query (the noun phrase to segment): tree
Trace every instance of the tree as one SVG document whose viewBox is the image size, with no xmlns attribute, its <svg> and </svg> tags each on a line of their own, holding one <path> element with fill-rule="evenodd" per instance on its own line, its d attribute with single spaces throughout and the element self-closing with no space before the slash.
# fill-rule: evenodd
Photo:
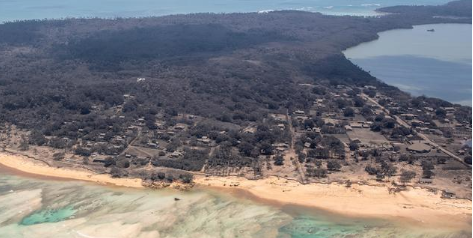
<svg viewBox="0 0 473 238">
<path fill-rule="evenodd" d="M 385 175 L 382 173 L 377 173 L 376 175 L 376 179 L 379 183 L 380 182 L 385 178 Z"/>
<path fill-rule="evenodd" d="M 328 170 L 331 171 L 339 171 L 341 168 L 342 167 L 338 161 L 336 161 L 330 160 L 332 161 L 328 161 L 327 166 Z"/>
<path fill-rule="evenodd" d="M 113 167 L 110 172 L 111 176 L 115 178 L 125 177 L 129 175 L 128 174 L 127 171 L 116 167 Z"/>
<path fill-rule="evenodd" d="M 263 142 L 260 146 L 260 150 L 262 154 L 266 155 L 270 155 L 273 154 L 273 149 L 272 145 L 266 142 Z"/>
<path fill-rule="evenodd" d="M 365 105 L 361 110 L 361 114 L 366 117 L 369 116 L 371 116 L 373 114 L 372 110 L 369 108 L 370 107 Z"/>
<path fill-rule="evenodd" d="M 284 165 L 284 159 L 282 155 L 278 154 L 279 155 L 276 155 L 274 159 L 274 163 L 276 166 L 280 166 Z"/>
<path fill-rule="evenodd" d="M 364 105 L 364 100 L 360 97 L 355 97 L 353 101 L 354 101 L 354 106 L 357 107 L 363 107 Z"/>
<path fill-rule="evenodd" d="M 417 174 L 413 171 L 410 171 L 404 170 L 401 172 L 400 181 L 404 184 L 409 183 L 416 175 Z"/>
<path fill-rule="evenodd" d="M 344 112 L 344 116 L 347 117 L 353 117 L 355 113 L 353 109 L 350 107 L 349 107 L 345 109 Z"/>
<path fill-rule="evenodd" d="M 74 152 L 74 153 L 78 155 L 87 157 L 91 155 L 91 151 L 80 146 L 76 148 Z"/>
<path fill-rule="evenodd" d="M 168 174 L 166 177 L 167 182 L 172 183 L 174 180 L 174 176 L 172 174 Z"/>
<path fill-rule="evenodd" d="M 104 161 L 104 167 L 109 167 L 116 164 L 116 160 L 115 159 L 111 157 L 107 157 Z"/>
<path fill-rule="evenodd" d="M 365 171 L 370 175 L 374 175 L 378 174 L 378 170 L 377 168 L 370 165 L 368 165 L 365 167 Z"/>
<path fill-rule="evenodd" d="M 382 128 L 382 126 L 380 122 L 375 122 L 371 125 L 370 129 L 375 132 L 380 132 Z"/>
<path fill-rule="evenodd" d="M 63 153 L 56 153 L 53 155 L 53 159 L 56 161 L 59 161 L 64 159 L 65 158 L 65 154 Z"/>
<path fill-rule="evenodd" d="M 65 139 L 56 137 L 53 137 L 50 141 L 49 145 L 54 148 L 59 149 L 63 149 L 65 148 L 67 144 Z"/>
<path fill-rule="evenodd" d="M 177 150 L 177 149 L 181 144 L 179 140 L 177 139 L 172 140 L 166 147 L 166 150 L 169 152 L 173 152 Z"/>
<path fill-rule="evenodd" d="M 363 92 L 369 96 L 371 98 L 375 97 L 376 95 L 376 91 L 371 89 L 363 89 Z"/>
<path fill-rule="evenodd" d="M 379 114 L 377 115 L 376 116 L 374 120 L 377 122 L 380 122 L 384 120 L 385 116 L 384 114 Z"/>
<path fill-rule="evenodd" d="M 322 87 L 318 86 L 315 86 L 312 91 L 314 94 L 321 95 L 325 95 L 326 93 L 326 89 Z"/>
<path fill-rule="evenodd" d="M 20 142 L 19 149 L 22 151 L 27 151 L 29 148 L 29 143 L 26 137 L 25 136 L 21 136 L 21 140 Z"/>
<path fill-rule="evenodd" d="M 123 106 L 122 111 L 126 113 L 129 112 L 135 111 L 138 105 L 138 103 L 134 100 L 130 100 L 126 102 Z"/>
<path fill-rule="evenodd" d="M 428 161 L 422 161 L 421 165 L 423 170 L 433 170 L 434 168 L 434 164 L 432 162 Z"/>
<path fill-rule="evenodd" d="M 128 159 L 124 158 L 121 158 L 116 161 L 116 166 L 120 168 L 128 168 L 130 167 L 130 163 Z"/>
<path fill-rule="evenodd" d="M 298 153 L 298 160 L 300 163 L 304 163 L 306 160 L 306 154 L 302 153 Z"/>
<path fill-rule="evenodd" d="M 437 160 L 437 164 L 445 164 L 447 160 L 445 157 L 438 157 Z"/>
<path fill-rule="evenodd" d="M 429 179 L 433 177 L 434 175 L 433 171 L 431 170 L 423 170 L 423 174 L 422 176 L 423 178 L 427 178 Z"/>
<path fill-rule="evenodd" d="M 192 183 L 193 179 L 193 175 L 189 173 L 185 173 L 187 174 L 182 174 L 179 176 L 182 182 L 185 183 Z"/>
<path fill-rule="evenodd" d="M 342 109 L 346 107 L 347 103 L 344 99 L 338 98 L 340 99 L 338 99 L 335 101 L 339 109 Z"/>
<path fill-rule="evenodd" d="M 447 113 L 445 109 L 439 108 L 435 111 L 436 116 L 440 118 L 445 118 Z"/>
<path fill-rule="evenodd" d="M 145 123 L 147 128 L 151 129 L 149 130 L 154 130 L 158 129 L 158 128 L 154 120 L 146 120 Z"/>
<path fill-rule="evenodd" d="M 390 163 L 383 161 L 382 160 L 381 167 L 383 175 L 390 177 L 396 174 L 397 170 L 397 168 L 395 167 Z"/>
<path fill-rule="evenodd" d="M 464 158 L 464 162 L 471 165 L 472 163 L 472 156 L 469 155 Z"/>
<path fill-rule="evenodd" d="M 382 124 L 382 125 L 384 128 L 388 128 L 391 129 L 395 127 L 395 120 L 393 119 L 385 119 L 387 118 L 383 119 Z"/>
<path fill-rule="evenodd" d="M 252 152 L 254 148 L 255 147 L 251 144 L 247 142 L 243 142 L 238 146 L 240 150 L 240 153 L 241 151 L 242 155 L 247 156 L 251 156 Z"/>
<path fill-rule="evenodd" d="M 35 145 L 41 146 L 46 145 L 48 141 L 45 136 L 41 132 L 37 130 L 34 130 L 30 133 L 29 138 L 29 143 Z"/>
<path fill-rule="evenodd" d="M 359 144 L 353 141 L 351 141 L 349 145 L 350 150 L 353 151 L 357 151 L 355 150 L 359 149 Z"/>
<path fill-rule="evenodd" d="M 313 174 L 315 175 L 313 176 L 319 178 L 323 178 L 327 177 L 327 170 L 322 168 L 315 168 Z"/>
</svg>

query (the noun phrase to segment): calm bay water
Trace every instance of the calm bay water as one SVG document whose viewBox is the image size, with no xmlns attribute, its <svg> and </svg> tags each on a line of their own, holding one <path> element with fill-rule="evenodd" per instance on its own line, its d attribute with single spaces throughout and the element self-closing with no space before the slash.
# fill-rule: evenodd
<svg viewBox="0 0 473 238">
<path fill-rule="evenodd" d="M 417 26 L 412 29 L 400 29 L 379 33 L 379 39 L 371 42 L 361 44 L 349 49 L 344 52 L 347 58 L 384 82 L 395 86 L 416 96 L 425 95 L 440 98 L 452 102 L 472 106 L 472 26 L 468 24 L 434 24 Z M 434 32 L 427 30 L 434 29 Z"/>
<path fill-rule="evenodd" d="M 330 0 L 217 0 L 127 0 L 40 0 L 0 0 L 0 22 L 15 20 L 52 18 L 77 17 L 132 17 L 155 16 L 174 14 L 210 12 L 218 13 L 241 12 L 255 12 L 269 10 L 300 10 L 322 12 L 326 14 L 343 15 L 376 15 L 375 9 L 381 7 L 397 5 L 427 4 L 436 5 L 448 2 L 448 0 Z"/>
<path fill-rule="evenodd" d="M 470 231 L 454 231 L 409 227 L 393 221 L 348 218 L 320 211 L 294 207 L 279 208 L 234 197 L 213 191 L 199 190 L 188 192 L 182 192 L 171 190 L 146 190 L 105 187 L 83 182 L 67 181 L 54 181 L 8 175 L 1 171 L 0 180 L 0 237 L 16 238 L 21 237 L 121 237 L 125 238 L 150 237 L 184 238 L 217 237 L 264 237 L 291 238 L 366 237 L 470 237 Z"/>
</svg>

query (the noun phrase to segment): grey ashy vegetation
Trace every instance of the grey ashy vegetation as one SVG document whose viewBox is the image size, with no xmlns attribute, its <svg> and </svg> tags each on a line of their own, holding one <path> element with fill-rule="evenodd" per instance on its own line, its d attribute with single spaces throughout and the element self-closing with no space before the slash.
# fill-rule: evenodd
<svg viewBox="0 0 473 238">
<path fill-rule="evenodd" d="M 435 7 L 392 7 L 381 10 L 395 14 L 379 17 L 326 16 L 316 13 L 286 11 L 266 13 L 224 14 L 195 14 L 160 17 L 120 19 L 75 19 L 13 22 L 0 25 L 0 124 L 15 125 L 30 135 L 22 140 L 21 149 L 27 151 L 29 145 L 42 146 L 71 151 L 78 156 L 89 157 L 98 154 L 108 158 L 98 160 L 114 177 L 127 176 L 129 170 L 149 166 L 171 168 L 181 171 L 200 171 L 204 169 L 252 167 L 255 173 L 260 173 L 262 160 L 275 155 L 273 163 L 276 167 L 285 165 L 284 158 L 277 151 L 292 146 L 290 126 L 306 130 L 318 127 L 325 136 L 310 132 L 303 138 L 296 141 L 299 162 L 313 161 L 324 158 L 343 159 L 346 153 L 342 141 L 329 134 L 345 133 L 345 129 L 326 122 L 316 115 L 291 124 L 278 122 L 269 115 L 294 115 L 299 110 L 308 111 L 317 97 L 326 97 L 335 111 L 340 111 L 346 118 L 353 118 L 357 113 L 373 120 L 371 130 L 377 132 L 388 130 L 392 138 L 403 138 L 412 132 L 407 129 L 395 126 L 395 121 L 380 115 L 374 116 L 371 108 L 365 105 L 365 100 L 357 96 L 361 91 L 372 98 L 380 91 L 399 101 L 404 108 L 433 107 L 438 118 L 446 117 L 445 107 L 452 107 L 451 103 L 437 99 L 422 97 L 413 98 L 394 87 L 384 84 L 346 59 L 341 52 L 348 47 L 377 38 L 378 32 L 396 28 L 408 28 L 415 24 L 436 23 L 471 23 L 471 1 L 466 0 Z M 328 171 L 340 171 L 342 163 L 330 159 L 325 170 L 318 162 L 307 169 L 310 176 L 322 178 L 327 176 Z M 137 143 L 141 143 L 152 149 L 160 148 L 159 152 L 150 156 L 129 156 L 126 149 Z M 186 173 L 175 175 L 158 172 L 144 175 L 153 180 L 176 180 L 191 182 L 192 176 Z M 455 116 L 459 122 L 471 123 L 471 108 L 456 105 Z M 368 174 L 390 176 L 397 172 L 387 163 L 378 168 L 366 167 Z M 340 86 L 352 86 L 345 99 L 331 99 L 328 92 Z M 425 164 L 423 175 L 427 178 L 433 177 L 431 166 Z M 413 175 L 404 170 L 402 174 L 403 181 L 408 181 Z M 53 160 L 62 161 L 65 153 L 56 153 Z M 349 143 L 350 151 L 358 150 L 358 143 Z M 305 82 L 320 85 L 312 88 L 302 87 Z M 377 156 L 375 151 L 361 157 Z M 300 152 L 305 145 L 308 153 Z"/>
</svg>

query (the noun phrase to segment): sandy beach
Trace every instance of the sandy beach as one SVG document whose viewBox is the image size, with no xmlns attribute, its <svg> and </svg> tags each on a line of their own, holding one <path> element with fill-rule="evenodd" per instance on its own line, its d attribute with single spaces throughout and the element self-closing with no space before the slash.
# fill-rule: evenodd
<svg viewBox="0 0 473 238">
<path fill-rule="evenodd" d="M 471 212 L 472 202 L 464 199 L 442 199 L 440 193 L 436 194 L 420 188 L 413 188 L 394 194 L 390 194 L 387 186 L 377 186 L 353 184 L 348 189 L 345 185 L 337 184 L 309 184 L 303 185 L 297 182 L 275 177 L 259 180 L 250 180 L 234 177 L 230 178 L 220 177 L 197 177 L 195 183 L 221 189 L 236 189 L 241 189 L 249 192 L 258 198 L 268 200 L 272 200 L 281 204 L 290 204 L 313 207 L 330 211 L 348 216 L 392 218 L 403 218 L 421 225 L 448 227 L 471 227 Z"/>
<path fill-rule="evenodd" d="M 198 187 L 217 189 L 226 192 L 238 194 L 245 193 L 258 200 L 279 205 L 297 205 L 322 209 L 348 216 L 404 219 L 410 222 L 415 222 L 419 225 L 459 228 L 471 227 L 472 201 L 461 199 L 442 199 L 440 193 L 435 194 L 424 189 L 413 188 L 394 194 L 390 194 L 387 186 L 377 186 L 353 184 L 349 187 L 339 184 L 308 184 L 304 185 L 297 182 L 275 177 L 257 180 L 249 180 L 239 177 L 215 177 L 195 176 L 195 182 Z M 30 174 L 95 182 L 101 184 L 139 188 L 143 187 L 141 179 L 114 178 L 104 174 L 97 174 L 87 171 L 51 167 L 23 156 L 4 153 L 0 153 L 0 164 L 7 167 Z"/>
<path fill-rule="evenodd" d="M 100 184 L 122 186 L 126 187 L 141 188 L 143 187 L 141 179 L 113 178 L 109 175 L 105 174 L 96 174 L 89 171 L 77 169 L 73 169 L 59 168 L 50 167 L 38 161 L 19 155 L 15 155 L 8 153 L 0 153 L 0 164 L 9 168 L 21 171 L 29 174 L 60 178 L 86 181 L 98 183 Z"/>
</svg>

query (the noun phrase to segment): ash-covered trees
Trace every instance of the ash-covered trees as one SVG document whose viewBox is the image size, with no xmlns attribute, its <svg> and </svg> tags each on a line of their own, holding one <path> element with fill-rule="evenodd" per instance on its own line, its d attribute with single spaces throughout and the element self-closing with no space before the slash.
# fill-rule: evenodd
<svg viewBox="0 0 473 238">
<path fill-rule="evenodd" d="M 383 174 L 384 175 L 389 177 L 394 176 L 397 172 L 397 168 L 392 164 L 388 162 L 384 161 L 382 161 L 381 164 L 381 170 Z"/>
<path fill-rule="evenodd" d="M 355 150 L 359 149 L 359 144 L 357 142 L 353 141 L 351 141 L 349 145 L 349 149 L 352 151 L 357 151 Z"/>
<path fill-rule="evenodd" d="M 376 167 L 369 165 L 368 164 L 365 168 L 365 171 L 370 175 L 374 175 L 378 174 L 378 169 Z"/>
<path fill-rule="evenodd" d="M 29 143 L 27 138 L 25 137 L 27 136 L 21 136 L 21 138 L 19 148 L 21 151 L 25 151 L 29 149 Z"/>
<path fill-rule="evenodd" d="M 60 152 L 56 153 L 53 154 L 53 159 L 56 161 L 60 161 L 64 159 L 65 158 L 65 154 Z"/>
<path fill-rule="evenodd" d="M 414 177 L 415 179 L 416 173 L 413 171 L 403 170 L 401 173 L 400 180 L 400 182 L 404 184 L 409 183 Z"/>
<path fill-rule="evenodd" d="M 327 162 L 327 169 L 330 171 L 340 171 L 341 167 L 342 167 L 340 163 L 339 162 L 334 160 L 331 160 Z"/>
<path fill-rule="evenodd" d="M 110 170 L 110 173 L 113 178 L 117 178 L 124 177 L 128 176 L 128 172 L 125 170 L 120 168 L 114 167 Z"/>
<path fill-rule="evenodd" d="M 354 117 L 355 112 L 353 108 L 349 107 L 347 107 L 343 112 L 345 117 Z"/>
<path fill-rule="evenodd" d="M 193 181 L 193 175 L 189 173 L 184 173 L 186 174 L 181 174 L 179 175 L 179 179 L 184 183 L 192 183 Z"/>
<path fill-rule="evenodd" d="M 422 177 L 424 178 L 431 179 L 434 174 L 433 170 L 434 168 L 434 164 L 430 161 L 422 161 L 422 171 L 423 169 Z"/>
<path fill-rule="evenodd" d="M 464 158 L 464 162 L 471 165 L 472 163 L 472 157 L 473 156 L 469 155 Z"/>
<path fill-rule="evenodd" d="M 29 138 L 29 143 L 33 145 L 35 145 L 42 146 L 47 144 L 48 142 L 47 138 L 45 137 L 41 131 L 37 130 L 34 130 L 30 133 Z"/>
<path fill-rule="evenodd" d="M 280 166 L 284 165 L 284 159 L 282 155 L 279 154 L 275 156 L 274 160 L 274 164 L 278 166 Z"/>
</svg>

